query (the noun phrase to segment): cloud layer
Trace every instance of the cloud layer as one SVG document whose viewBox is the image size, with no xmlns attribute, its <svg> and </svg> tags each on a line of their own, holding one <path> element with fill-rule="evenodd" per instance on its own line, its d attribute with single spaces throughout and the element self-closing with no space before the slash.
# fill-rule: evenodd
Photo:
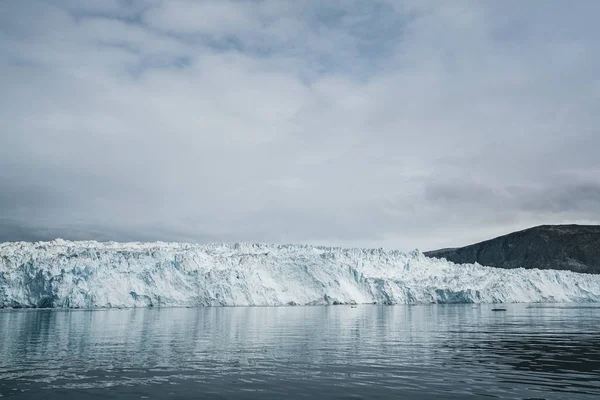
<svg viewBox="0 0 600 400">
<path fill-rule="evenodd" d="M 231 241 L 293 242 L 357 246 L 382 246 L 407 250 L 461 245 L 535 224 L 573 222 L 600 223 L 600 31 L 595 20 L 600 11 L 599 2 L 456 2 L 451 5 L 433 1 L 189 1 L 7 1 L 0 3 L 0 219 L 0 241 L 52 239 Z"/>
</svg>

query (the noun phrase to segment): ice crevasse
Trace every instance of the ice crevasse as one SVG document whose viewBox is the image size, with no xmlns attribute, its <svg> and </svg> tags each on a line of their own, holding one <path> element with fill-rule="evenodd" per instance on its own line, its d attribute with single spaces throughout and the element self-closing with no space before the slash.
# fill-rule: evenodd
<svg viewBox="0 0 600 400">
<path fill-rule="evenodd" d="M 600 302 L 600 275 L 580 274 L 568 271 L 515 269 L 509 270 L 470 264 L 457 265 L 447 261 L 428 258 L 418 251 L 408 253 L 378 249 L 349 249 L 298 245 L 230 244 L 195 245 L 180 243 L 105 243 L 90 241 L 72 242 L 58 239 L 50 242 L 22 242 L 0 243 L 0 307 L 43 307 L 76 308 L 192 306 L 256 306 L 372 303 L 383 304 L 539 302 Z"/>
</svg>

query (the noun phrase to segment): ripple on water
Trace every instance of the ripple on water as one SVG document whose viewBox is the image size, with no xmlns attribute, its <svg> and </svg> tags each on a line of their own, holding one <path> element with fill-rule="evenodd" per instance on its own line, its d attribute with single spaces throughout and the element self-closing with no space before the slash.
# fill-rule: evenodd
<svg viewBox="0 0 600 400">
<path fill-rule="evenodd" d="M 600 398 L 600 307 L 572 306 L 535 307 L 524 305 L 509 305 L 504 313 L 491 312 L 492 307 L 464 305 L 433 305 L 429 306 L 399 306 L 240 308 L 152 309 L 111 310 L 103 312 L 17 311 L 0 313 L 0 396 L 13 398 L 52 397 L 77 399 L 102 395 L 107 389 L 119 398 L 282 398 L 385 398 L 396 397 L 421 399 L 464 398 L 536 398 L 553 399 Z"/>
</svg>

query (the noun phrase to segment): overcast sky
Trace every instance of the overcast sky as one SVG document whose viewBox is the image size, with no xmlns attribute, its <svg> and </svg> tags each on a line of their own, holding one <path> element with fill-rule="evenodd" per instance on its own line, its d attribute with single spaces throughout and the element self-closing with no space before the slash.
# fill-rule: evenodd
<svg viewBox="0 0 600 400">
<path fill-rule="evenodd" d="M 600 1 L 410 1 L 390 0 L 288 1 L 94 0 L 42 1 L 2 0 L 0 10 L 0 241 L 64 239 L 296 243 L 426 250 L 463 245 L 540 223 L 600 223 Z"/>
</svg>

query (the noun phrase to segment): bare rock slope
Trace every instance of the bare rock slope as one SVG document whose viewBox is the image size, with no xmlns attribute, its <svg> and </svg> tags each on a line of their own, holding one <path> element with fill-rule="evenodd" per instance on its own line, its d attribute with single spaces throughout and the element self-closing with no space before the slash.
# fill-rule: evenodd
<svg viewBox="0 0 600 400">
<path fill-rule="evenodd" d="M 444 258 L 455 263 L 477 263 L 487 266 L 511 269 L 520 267 L 528 269 L 536 268 L 545 269 L 566 270 L 583 273 L 600 274 L 600 225 L 542 225 L 471 245 L 459 248 L 437 250 L 424 253 L 427 257 Z"/>
</svg>

